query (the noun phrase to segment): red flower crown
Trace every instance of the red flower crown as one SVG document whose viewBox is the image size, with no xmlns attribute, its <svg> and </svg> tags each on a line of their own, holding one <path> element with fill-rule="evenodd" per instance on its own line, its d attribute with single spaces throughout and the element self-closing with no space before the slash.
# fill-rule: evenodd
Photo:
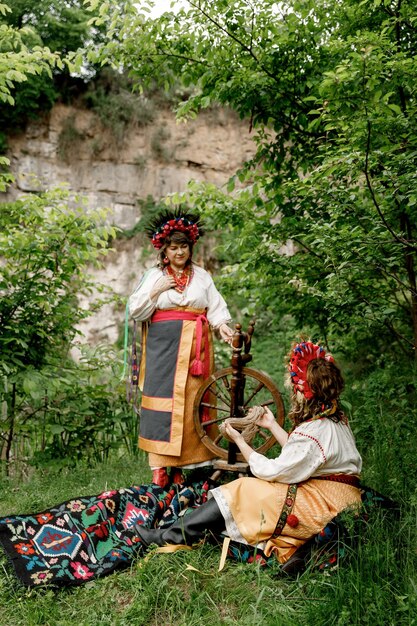
<svg viewBox="0 0 417 626">
<path fill-rule="evenodd" d="M 165 243 L 165 239 L 174 231 L 184 232 L 194 245 L 203 233 L 198 215 L 193 215 L 180 212 L 172 213 L 167 212 L 160 216 L 146 229 L 151 240 L 153 247 L 157 249 L 162 248 Z"/>
<path fill-rule="evenodd" d="M 318 358 L 322 358 L 328 361 L 334 362 L 334 359 L 332 355 L 326 353 L 322 347 L 309 341 L 305 342 L 299 343 L 292 349 L 292 355 L 290 359 L 289 370 L 291 381 L 294 386 L 294 389 L 303 393 L 306 399 L 310 399 L 314 397 L 314 393 L 311 389 L 307 381 L 307 368 L 310 361 Z"/>
</svg>

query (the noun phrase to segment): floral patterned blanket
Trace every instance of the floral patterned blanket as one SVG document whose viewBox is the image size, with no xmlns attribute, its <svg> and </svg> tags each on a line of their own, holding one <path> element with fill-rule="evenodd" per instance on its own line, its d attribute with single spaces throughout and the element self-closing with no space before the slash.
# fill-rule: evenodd
<svg viewBox="0 0 417 626">
<path fill-rule="evenodd" d="M 214 486 L 207 481 L 201 481 L 174 487 L 167 491 L 153 484 L 132 487 L 104 492 L 98 495 L 75 498 L 41 512 L 27 515 L 16 515 L 0 518 L 0 543 L 14 569 L 16 576 L 25 586 L 56 585 L 78 585 L 95 578 L 129 566 L 135 556 L 140 556 L 143 549 L 134 531 L 134 524 L 141 523 L 148 527 L 170 525 L 184 508 L 198 506 L 206 500 L 208 490 Z"/>
</svg>

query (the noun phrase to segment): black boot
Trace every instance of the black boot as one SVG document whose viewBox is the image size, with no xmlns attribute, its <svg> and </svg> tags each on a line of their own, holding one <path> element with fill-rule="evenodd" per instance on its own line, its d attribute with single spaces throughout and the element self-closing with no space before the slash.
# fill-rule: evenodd
<svg viewBox="0 0 417 626">
<path fill-rule="evenodd" d="M 224 519 L 214 498 L 213 498 L 191 512 L 178 519 L 173 525 L 165 529 L 148 529 L 139 524 L 135 524 L 135 531 L 141 540 L 142 544 L 146 547 L 153 543 L 159 546 L 170 544 L 178 545 L 182 544 L 191 545 L 203 538 L 206 532 L 210 532 L 216 536 L 226 529 Z"/>
</svg>

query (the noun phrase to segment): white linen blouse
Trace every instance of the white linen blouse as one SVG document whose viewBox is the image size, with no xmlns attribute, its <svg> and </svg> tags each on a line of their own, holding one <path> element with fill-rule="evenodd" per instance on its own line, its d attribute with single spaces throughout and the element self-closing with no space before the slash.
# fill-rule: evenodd
<svg viewBox="0 0 417 626">
<path fill-rule="evenodd" d="M 291 433 L 279 456 L 274 459 L 269 459 L 254 451 L 250 455 L 249 460 L 250 470 L 255 477 L 269 481 L 287 483 L 298 483 L 317 476 L 339 473 L 354 475 L 360 475 L 362 467 L 362 459 L 357 449 L 351 429 L 348 423 L 341 422 L 334 422 L 327 418 L 323 418 L 302 423 Z"/>
<path fill-rule="evenodd" d="M 151 300 L 150 293 L 156 282 L 163 274 L 161 268 L 155 267 L 148 270 L 129 299 L 129 311 L 132 318 L 138 321 L 148 321 L 156 309 L 165 310 L 188 307 L 199 309 L 207 309 L 207 318 L 210 325 L 214 328 L 218 328 L 221 324 L 229 322 L 231 318 L 225 301 L 216 288 L 210 274 L 202 268 L 193 264 L 193 275 L 186 289 L 181 293 L 174 289 L 170 289 L 160 294 L 156 302 Z"/>
</svg>

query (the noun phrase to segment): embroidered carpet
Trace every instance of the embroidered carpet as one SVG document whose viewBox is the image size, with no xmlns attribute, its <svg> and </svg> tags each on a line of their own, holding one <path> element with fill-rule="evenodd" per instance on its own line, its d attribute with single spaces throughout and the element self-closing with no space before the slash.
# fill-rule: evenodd
<svg viewBox="0 0 417 626">
<path fill-rule="evenodd" d="M 184 508 L 199 506 L 207 499 L 207 491 L 214 486 L 207 481 L 175 486 L 167 491 L 153 484 L 103 492 L 98 495 L 76 498 L 35 514 L 11 516 L 0 518 L 0 543 L 7 555 L 19 580 L 26 586 L 55 585 L 77 585 L 129 566 L 133 558 L 140 555 L 143 549 L 134 532 L 134 525 L 139 522 L 148 527 L 169 525 L 173 523 Z"/>
</svg>

